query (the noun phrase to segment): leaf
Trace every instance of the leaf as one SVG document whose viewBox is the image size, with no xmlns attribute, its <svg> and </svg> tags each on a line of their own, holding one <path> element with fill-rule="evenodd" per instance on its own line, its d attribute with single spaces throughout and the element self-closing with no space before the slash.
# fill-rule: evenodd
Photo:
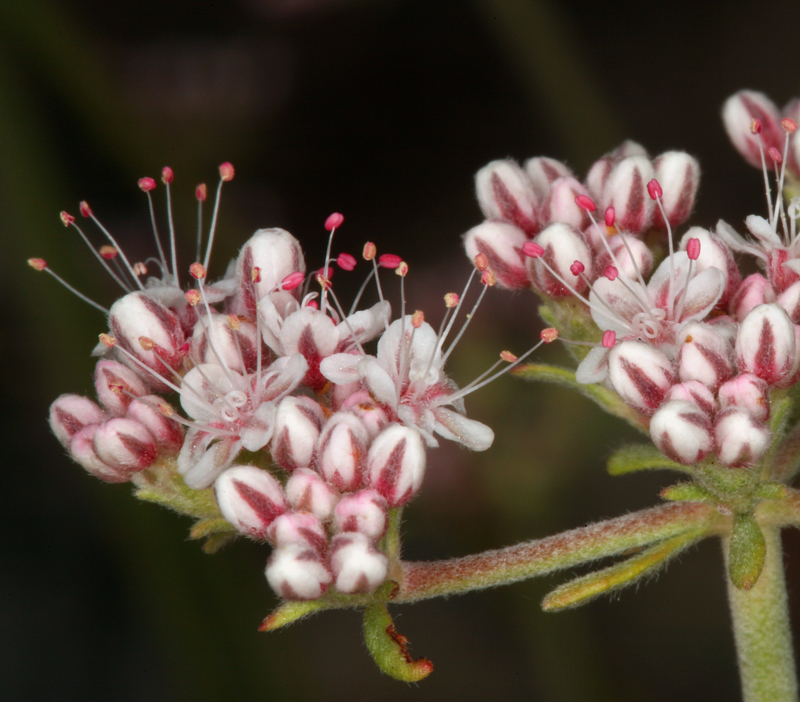
<svg viewBox="0 0 800 702">
<path fill-rule="evenodd" d="M 433 663 L 425 658 L 413 659 L 408 652 L 408 639 L 396 630 L 385 603 L 377 603 L 367 607 L 364 612 L 363 629 L 366 645 L 374 661 L 383 672 L 395 679 L 406 682 L 416 682 L 426 677 L 433 671 Z"/>
<path fill-rule="evenodd" d="M 756 583 L 763 568 L 766 556 L 766 545 L 764 537 L 752 513 L 743 513 L 735 515 L 731 536 L 729 542 L 729 572 L 731 580 L 736 587 L 743 590 L 750 590 Z"/>
<path fill-rule="evenodd" d="M 197 521 L 192 528 L 189 535 L 191 539 L 202 539 L 214 535 L 225 533 L 234 534 L 238 533 L 231 523 L 223 518 L 205 518 Z"/>
<path fill-rule="evenodd" d="M 625 420 L 635 428 L 643 433 L 648 434 L 647 419 L 642 415 L 625 404 L 619 396 L 604 386 L 598 384 L 584 385 L 576 382 L 574 371 L 557 366 L 546 364 L 525 364 L 518 367 L 511 372 L 515 375 L 531 381 L 535 380 L 554 383 L 576 390 L 593 401 L 611 414 Z"/>
<path fill-rule="evenodd" d="M 644 470 L 667 469 L 676 470 L 686 473 L 692 473 L 690 468 L 667 458 L 652 445 L 635 445 L 624 447 L 617 451 L 609 458 L 607 469 L 610 475 L 617 476 L 624 475 L 632 472 Z"/>
<path fill-rule="evenodd" d="M 264 619 L 258 630 L 261 631 L 272 631 L 293 623 L 318 611 L 330 608 L 330 603 L 324 600 L 320 599 L 319 600 L 299 601 L 287 601 L 283 603 Z"/>
<path fill-rule="evenodd" d="M 704 530 L 693 530 L 653 546 L 622 562 L 578 578 L 555 589 L 543 599 L 542 605 L 543 611 L 556 611 L 581 605 L 605 593 L 620 589 L 636 582 L 645 576 L 653 574 L 669 560 L 690 546 L 704 536 Z"/>
<path fill-rule="evenodd" d="M 706 490 L 698 484 L 694 482 L 683 482 L 665 488 L 659 495 L 664 499 L 674 501 L 699 502 L 715 502 L 715 498 Z"/>
</svg>

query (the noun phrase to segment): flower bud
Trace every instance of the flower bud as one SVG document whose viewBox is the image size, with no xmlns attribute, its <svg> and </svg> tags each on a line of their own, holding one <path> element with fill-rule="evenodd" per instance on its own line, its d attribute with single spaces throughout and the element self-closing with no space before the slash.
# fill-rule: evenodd
<svg viewBox="0 0 800 702">
<path fill-rule="evenodd" d="M 660 155 L 653 162 L 655 177 L 663 190 L 662 205 L 667 217 L 667 221 L 673 228 L 685 222 L 689 217 L 694 204 L 699 185 L 700 169 L 698 161 L 687 153 L 680 151 L 670 151 Z M 656 207 L 654 213 L 653 225 L 660 229 L 667 229 L 660 209 Z"/>
<path fill-rule="evenodd" d="M 545 251 L 541 257 L 558 275 L 561 279 L 556 278 L 545 266 L 539 258 L 530 258 L 527 263 L 530 276 L 534 282 L 535 287 L 551 297 L 563 297 L 572 295 L 572 293 L 561 280 L 566 281 L 578 293 L 587 287 L 584 278 L 573 275 L 573 262 L 578 261 L 583 265 L 585 278 L 591 279 L 593 274 L 593 259 L 589 248 L 582 234 L 568 225 L 556 223 L 548 226 L 533 241 Z"/>
<path fill-rule="evenodd" d="M 311 600 L 318 599 L 327 589 L 333 578 L 318 553 L 311 548 L 293 544 L 275 549 L 270 557 L 266 570 L 266 577 L 273 590 L 282 598 L 288 600 Z"/>
<path fill-rule="evenodd" d="M 632 156 L 622 160 L 614 166 L 605 184 L 601 201 L 603 210 L 610 206 L 614 207 L 616 214 L 616 225 L 622 231 L 635 234 L 643 233 L 651 226 L 656 205 L 647 192 L 647 184 L 654 178 L 654 170 L 649 160 L 642 156 Z"/>
<path fill-rule="evenodd" d="M 267 529 L 267 538 L 277 549 L 292 545 L 297 545 L 313 548 L 316 552 L 322 554 L 327 550 L 327 535 L 321 521 L 311 513 L 300 511 L 289 511 L 275 518 Z"/>
<path fill-rule="evenodd" d="M 720 462 L 729 466 L 741 466 L 755 464 L 761 459 L 768 448 L 771 440 L 771 433 L 768 427 L 753 417 L 747 410 L 740 407 L 729 407 L 720 412 L 717 416 L 714 428 L 714 433 L 717 450 L 717 456 Z"/>
<path fill-rule="evenodd" d="M 192 361 L 197 365 L 208 363 L 223 365 L 242 374 L 255 369 L 257 362 L 258 345 L 261 341 L 257 337 L 255 324 L 251 320 L 219 314 L 213 314 L 209 317 L 203 314 L 194 327 L 190 343 Z"/>
<path fill-rule="evenodd" d="M 72 394 L 63 394 L 54 401 L 50 407 L 49 423 L 52 430 L 59 441 L 65 448 L 69 447 L 72 437 L 79 431 L 89 425 L 98 425 L 107 420 L 108 416 L 97 404 L 88 398 Z"/>
<path fill-rule="evenodd" d="M 552 183 L 542 206 L 541 220 L 544 226 L 550 223 L 558 222 L 570 225 L 581 231 L 589 225 L 591 221 L 587 212 L 575 203 L 576 196 L 583 195 L 588 197 L 588 191 L 575 177 L 562 177 L 557 179 Z"/>
<path fill-rule="evenodd" d="M 373 591 L 384 582 L 388 573 L 388 558 L 378 550 L 367 536 L 358 532 L 349 532 L 337 535 L 333 538 L 331 548 L 331 567 L 335 580 L 335 588 L 345 594 L 368 593 Z"/>
<path fill-rule="evenodd" d="M 124 416 L 133 398 L 147 394 L 148 390 L 145 384 L 136 373 L 126 366 L 115 361 L 102 359 L 98 362 L 95 369 L 94 378 L 97 397 L 105 409 L 113 416 Z"/>
<path fill-rule="evenodd" d="M 669 458 L 685 465 L 692 465 L 704 459 L 713 448 L 711 426 L 708 416 L 693 402 L 674 400 L 663 404 L 652 417 L 650 424 L 650 434 L 657 448 Z"/>
<path fill-rule="evenodd" d="M 776 292 L 781 293 L 788 289 L 794 283 L 800 281 L 800 275 L 793 269 L 797 264 L 796 253 L 780 246 L 769 251 L 767 266 L 767 273 L 769 280 Z"/>
<path fill-rule="evenodd" d="M 647 343 L 636 341 L 623 341 L 612 349 L 609 355 L 609 378 L 614 388 L 624 401 L 644 414 L 652 414 L 662 402 L 665 394 L 676 381 L 672 363 L 665 354 Z"/>
<path fill-rule="evenodd" d="M 789 377 L 793 370 L 796 358 L 795 330 L 786 312 L 778 304 L 764 304 L 756 307 L 744 318 L 739 327 L 736 342 L 737 363 L 740 370 L 750 372 L 761 378 L 771 385 L 777 385 Z"/>
<path fill-rule="evenodd" d="M 286 498 L 294 510 L 309 512 L 323 522 L 330 520 L 339 497 L 331 487 L 327 485 L 320 475 L 313 470 L 306 468 L 298 468 L 291 476 L 285 485 Z"/>
<path fill-rule="evenodd" d="M 386 498 L 391 507 L 396 507 L 404 504 L 410 500 L 420 488 L 424 475 L 426 464 L 426 456 L 424 442 L 417 431 L 400 424 L 392 424 L 374 439 L 368 455 L 368 468 L 371 485 Z"/>
<path fill-rule="evenodd" d="M 710 418 L 716 410 L 717 402 L 712 392 L 702 382 L 695 380 L 690 380 L 685 382 L 674 385 L 668 390 L 664 397 L 664 403 L 675 401 L 685 401 L 694 403 L 698 407 Z"/>
<path fill-rule="evenodd" d="M 760 378 L 750 373 L 743 373 L 721 385 L 718 394 L 719 402 L 721 408 L 736 406 L 746 409 L 756 421 L 763 422 L 769 418 L 770 411 L 769 390 L 768 384 Z"/>
<path fill-rule="evenodd" d="M 373 439 L 377 436 L 387 427 L 390 422 L 386 412 L 383 408 L 376 404 L 367 390 L 362 390 L 359 392 L 354 393 L 341 404 L 341 410 L 346 410 L 356 416 L 363 424 L 368 432 L 369 440 Z"/>
<path fill-rule="evenodd" d="M 214 483 L 214 493 L 223 517 L 241 533 L 260 540 L 267 540 L 268 529 L 275 519 L 284 513 L 288 508 L 282 487 L 271 474 L 254 466 L 234 465 L 220 475 Z"/>
<path fill-rule="evenodd" d="M 367 489 L 359 492 L 343 496 L 336 506 L 334 519 L 336 527 L 340 532 L 347 532 L 358 531 L 376 542 L 384 536 L 388 522 L 388 503 L 375 489 Z"/>
<path fill-rule="evenodd" d="M 800 281 L 796 281 L 777 296 L 777 302 L 787 313 L 793 324 L 800 324 Z"/>
<path fill-rule="evenodd" d="M 638 280 L 640 275 L 646 279 L 652 270 L 653 262 L 653 255 L 650 249 L 642 240 L 627 234 L 622 234 L 611 237 L 608 242 L 616 260 L 613 264 L 620 275 L 632 280 Z M 596 270 L 603 270 L 614 261 L 608 254 L 604 246 L 599 251 L 596 263 Z"/>
<path fill-rule="evenodd" d="M 694 261 L 693 268 L 698 274 L 710 267 L 714 267 L 726 274 L 726 285 L 716 307 L 723 310 L 727 309 L 729 303 L 741 283 L 741 275 L 737 264 L 730 249 L 720 237 L 701 227 L 691 227 L 681 239 L 679 249 L 685 251 L 690 240 L 697 239 L 700 244 L 700 256 Z"/>
<path fill-rule="evenodd" d="M 573 173 L 566 165 L 554 159 L 547 157 L 536 157 L 527 160 L 524 164 L 524 169 L 533 186 L 534 190 L 540 201 L 545 198 L 549 190 L 551 184 L 557 179 L 561 177 L 572 177 Z"/>
<path fill-rule="evenodd" d="M 468 257 L 472 260 L 479 254 L 486 255 L 490 269 L 495 273 L 499 285 L 508 289 L 520 289 L 529 287 L 528 274 L 525 263 L 525 257 L 522 252 L 522 246 L 528 239 L 524 232 L 516 226 L 505 222 L 487 221 L 469 230 L 464 236 L 464 245 Z"/>
<path fill-rule="evenodd" d="M 154 438 L 147 428 L 136 420 L 125 418 L 114 418 L 99 426 L 93 436 L 93 447 L 97 457 L 105 463 L 121 471 L 126 471 L 131 474 L 145 469 L 154 463 L 158 456 L 158 452 Z"/>
<path fill-rule="evenodd" d="M 327 422 L 320 436 L 317 451 L 319 470 L 327 482 L 342 492 L 350 492 L 358 489 L 363 485 L 369 433 L 365 424 L 354 415 L 348 412 L 340 412 L 333 415 Z"/>
<path fill-rule="evenodd" d="M 182 355 L 181 349 L 184 343 L 184 335 L 177 316 L 143 292 L 135 292 L 126 295 L 115 302 L 110 309 L 109 316 L 110 326 L 118 344 L 148 368 L 164 378 L 172 380 L 172 370 L 179 366 Z M 169 387 L 144 370 L 139 364 L 125 360 L 128 365 L 158 391 L 167 391 Z M 147 345 L 143 346 L 140 339 L 148 339 Z"/>
<path fill-rule="evenodd" d="M 775 302 L 776 296 L 770 282 L 762 275 L 757 273 L 746 277 L 741 283 L 730 302 L 730 311 L 739 322 L 743 321 L 748 314 L 757 306 Z"/>
<path fill-rule="evenodd" d="M 538 231 L 538 199 L 528 175 L 514 162 L 509 160 L 498 160 L 490 163 L 478 171 L 475 177 L 476 193 L 481 210 L 487 219 L 502 220 L 514 224 L 527 234 L 531 235 Z"/>
<path fill-rule="evenodd" d="M 299 467 L 311 466 L 324 417 L 321 408 L 313 399 L 303 396 L 288 396 L 279 403 L 275 418 L 274 432 L 271 445 L 273 459 L 284 469 L 292 471 Z"/>
<path fill-rule="evenodd" d="M 183 426 L 168 416 L 173 410 L 161 397 L 154 395 L 148 395 L 133 400 L 127 408 L 126 418 L 135 420 L 147 428 L 154 438 L 159 449 L 169 455 L 177 455 L 183 445 L 184 435 Z"/>
<path fill-rule="evenodd" d="M 678 341 L 680 345 L 677 358 L 679 376 L 682 381 L 699 380 L 713 392 L 732 375 L 732 348 L 726 339 L 709 325 L 699 322 L 694 322 L 685 326 L 681 331 Z"/>
<path fill-rule="evenodd" d="M 69 444 L 69 452 L 71 457 L 86 470 L 97 478 L 110 483 L 129 482 L 132 472 L 122 468 L 108 465 L 97 456 L 93 443 L 93 439 L 99 425 L 87 425 L 74 434 Z"/>
<path fill-rule="evenodd" d="M 764 154 L 771 147 L 781 149 L 783 142 L 782 130 L 780 126 L 780 113 L 776 105 L 763 93 L 746 90 L 738 92 L 727 99 L 723 107 L 722 116 L 726 131 L 734 147 L 749 164 L 760 169 L 762 164 L 758 138 L 752 131 L 751 126 L 754 119 L 760 120 L 761 126 L 760 136 Z"/>
</svg>

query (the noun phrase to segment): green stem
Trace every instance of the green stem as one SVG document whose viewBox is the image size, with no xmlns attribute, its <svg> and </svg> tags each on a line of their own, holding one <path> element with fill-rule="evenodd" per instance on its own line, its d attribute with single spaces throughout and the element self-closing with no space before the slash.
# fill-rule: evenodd
<svg viewBox="0 0 800 702">
<path fill-rule="evenodd" d="M 766 543 L 766 558 L 763 569 L 754 586 L 748 590 L 738 589 L 727 577 L 729 600 L 731 610 L 742 685 L 744 702 L 798 702 L 798 691 L 790 628 L 780 534 L 778 527 L 762 527 Z M 724 549 L 727 557 L 729 543 L 727 537 L 724 541 Z"/>
</svg>

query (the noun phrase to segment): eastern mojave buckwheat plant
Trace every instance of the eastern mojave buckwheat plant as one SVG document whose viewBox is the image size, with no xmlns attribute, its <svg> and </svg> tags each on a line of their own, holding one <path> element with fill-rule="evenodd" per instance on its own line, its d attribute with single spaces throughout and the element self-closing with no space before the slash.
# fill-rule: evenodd
<svg viewBox="0 0 800 702">
<path fill-rule="evenodd" d="M 419 681 L 433 670 L 430 660 L 412 658 L 387 606 L 500 585 L 611 557 L 616 560 L 554 589 L 541 604 L 549 612 L 575 606 L 645 578 L 704 537 L 720 537 L 727 563 L 726 580 L 745 701 L 798 700 L 780 537 L 780 528 L 800 524 L 800 493 L 788 486 L 800 466 L 800 414 L 797 405 L 800 370 L 800 138 L 796 137 L 800 100 L 780 111 L 762 94 L 743 90 L 727 100 L 722 114 L 730 139 L 746 161 L 764 171 L 765 211 L 746 217 L 747 237 L 722 218 L 713 230 L 693 226 L 676 235 L 689 219 L 699 184 L 700 164 L 686 152 L 667 152 L 653 159 L 635 142 L 626 142 L 593 164 L 583 183 L 561 162 L 545 157 L 488 163 L 476 176 L 477 197 L 486 220 L 465 234 L 464 245 L 475 268 L 463 292 L 445 294 L 445 316 L 436 330 L 421 311 L 406 311 L 403 285 L 410 268 L 399 256 L 366 242 L 362 253 L 368 272 L 354 302 L 339 299 L 333 283 L 335 268 L 353 272 L 359 261 L 349 252 L 334 254 L 342 214 L 327 218 L 328 250 L 320 268 L 308 271 L 300 242 L 283 229 L 260 229 L 247 241 L 220 281 L 206 280 L 223 185 L 234 178 L 233 166 L 223 163 L 207 241 L 199 234 L 193 263 L 178 262 L 170 203 L 171 168 L 161 171 L 167 193 L 169 244 L 161 242 L 151 195 L 157 184 L 151 177 L 138 181 L 149 200 L 157 255 L 144 262 L 131 262 L 84 201 L 79 214 L 93 221 L 106 241 L 97 249 L 71 214 L 61 213 L 62 223 L 76 230 L 124 293 L 108 310 L 87 299 L 109 319 L 96 348 L 95 400 L 64 394 L 51 405 L 50 427 L 74 460 L 102 481 L 133 483 L 137 498 L 158 503 L 196 519 L 190 534 L 211 553 L 239 534 L 271 546 L 265 578 L 283 602 L 260 626 L 270 632 L 323 609 L 361 609 L 366 647 L 382 671 L 400 680 Z M 683 474 L 655 507 L 538 540 L 451 560 L 412 563 L 401 559 L 401 520 L 404 507 L 423 486 L 427 452 L 444 439 L 479 452 L 491 448 L 493 429 L 466 416 L 464 398 L 509 369 L 521 379 L 552 381 L 579 391 L 650 438 L 649 442 L 619 450 L 608 460 L 611 475 L 667 468 Z M 444 366 L 487 292 L 494 285 L 509 289 L 532 288 L 541 299 L 540 313 L 548 325 L 537 345 L 520 357 L 503 350 L 497 364 L 461 389 L 445 375 Z M 575 370 L 524 361 L 540 344 L 563 340 L 576 362 Z M 389 284 L 400 287 L 399 311 L 387 301 Z M 42 259 L 30 259 L 31 267 L 57 276 Z M 200 214 L 208 191 L 203 184 L 196 191 Z"/>
</svg>

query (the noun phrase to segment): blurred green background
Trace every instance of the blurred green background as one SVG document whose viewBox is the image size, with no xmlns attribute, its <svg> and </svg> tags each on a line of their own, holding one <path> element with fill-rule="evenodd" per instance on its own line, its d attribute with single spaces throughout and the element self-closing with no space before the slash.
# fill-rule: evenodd
<svg viewBox="0 0 800 702">
<path fill-rule="evenodd" d="M 412 640 L 412 653 L 433 659 L 434 675 L 413 687 L 380 675 L 363 648 L 356 612 L 325 613 L 282 632 L 259 634 L 256 627 L 275 604 L 263 575 L 268 550 L 241 540 L 212 558 L 186 539 L 188 520 L 130 498 L 128 487 L 103 485 L 69 461 L 46 427 L 47 406 L 61 392 L 92 394 L 90 351 L 105 323 L 100 315 L 26 266 L 35 255 L 106 306 L 117 293 L 57 214 L 86 198 L 136 260 L 152 254 L 146 204 L 135 180 L 169 165 L 175 170 L 174 199 L 183 252 L 194 250 L 194 186 L 203 179 L 214 185 L 220 161 L 233 161 L 238 173 L 224 194 L 212 278 L 256 227 L 281 226 L 300 237 L 312 266 L 322 261 L 325 216 L 339 210 L 347 217 L 336 246 L 356 252 L 367 238 L 410 262 L 409 302 L 437 320 L 442 293 L 460 288 L 470 268 L 461 251 L 459 235 L 481 220 L 472 189 L 472 173 L 491 159 L 546 154 L 566 161 L 579 173 L 624 138 L 637 139 L 652 152 L 683 147 L 701 160 L 704 176 L 694 223 L 710 226 L 721 216 L 735 224 L 764 206 L 759 174 L 741 163 L 723 135 L 718 113 L 725 96 L 744 86 L 765 91 L 781 104 L 800 91 L 786 56 L 796 39 L 790 1 L 603 3 L 590 12 L 581 0 L 474 0 L 468 3 L 421 0 L 240 0 L 223 2 L 5 0 L 0 5 L 0 265 L 3 390 L 3 558 L 0 567 L 0 680 L 8 700 L 480 700 L 732 700 L 739 696 L 718 544 L 705 542 L 655 581 L 575 611 L 544 615 L 538 608 L 543 594 L 565 576 L 394 610 L 398 629 Z M 444 446 L 431 454 L 425 489 L 407 512 L 404 554 L 412 560 L 451 557 L 543 536 L 653 504 L 673 476 L 662 474 L 612 479 L 604 473 L 604 458 L 633 435 L 580 398 L 506 377 L 468 399 L 469 414 L 497 428 L 497 444 L 483 455 Z M 539 336 L 534 296 L 494 291 L 449 367 L 461 385 L 485 368 L 504 347 L 521 353 Z M 800 582 L 800 539 L 786 535 L 790 591 Z M 564 360 L 549 347 L 539 358 Z"/>
</svg>

